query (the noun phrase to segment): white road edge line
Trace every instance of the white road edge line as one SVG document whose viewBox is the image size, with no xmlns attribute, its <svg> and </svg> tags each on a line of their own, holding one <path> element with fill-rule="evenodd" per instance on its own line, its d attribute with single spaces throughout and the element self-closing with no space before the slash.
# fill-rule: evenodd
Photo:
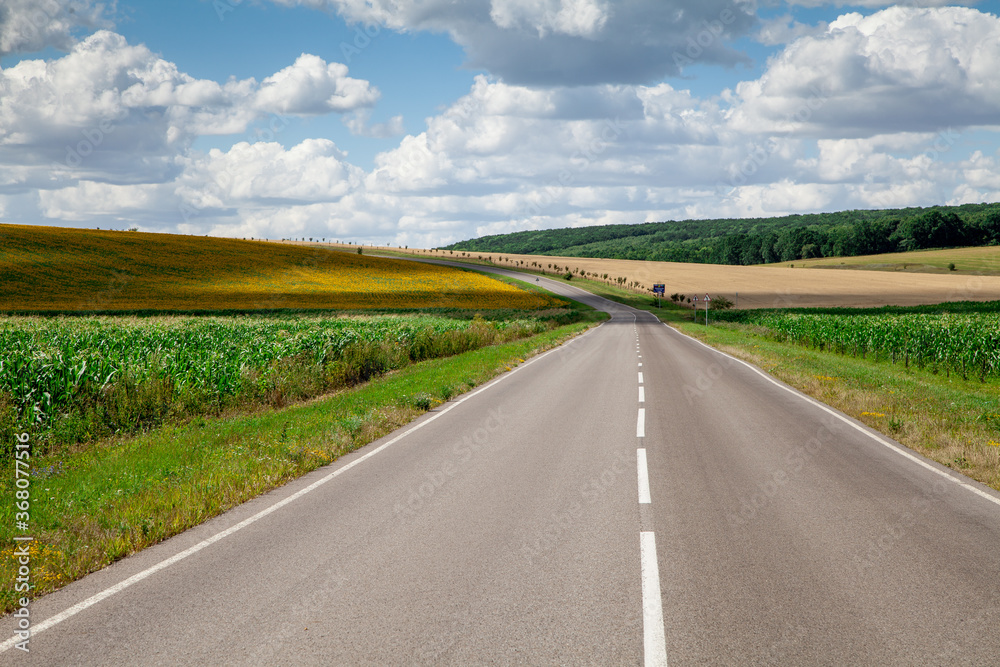
<svg viewBox="0 0 1000 667">
<path fill-rule="evenodd" d="M 667 662 L 660 582 L 654 532 L 644 530 L 640 535 L 641 567 L 643 614 L 644 667 L 667 667 Z"/>
<path fill-rule="evenodd" d="M 645 408 L 639 408 L 638 411 L 637 422 L 637 426 L 636 433 L 637 437 L 644 437 Z"/>
<path fill-rule="evenodd" d="M 872 432 L 823 404 L 800 392 L 779 382 L 763 371 L 746 362 L 714 348 L 663 323 L 667 328 L 713 351 L 745 366 L 776 386 L 796 396 L 820 409 L 882 445 L 934 473 L 999 506 L 1000 499 L 973 486 L 932 465 L 921 457 L 902 448 Z"/>
<path fill-rule="evenodd" d="M 651 502 L 648 474 L 646 448 L 638 448 L 637 453 L 638 492 L 640 504 L 650 504 Z"/>
<path fill-rule="evenodd" d="M 168 567 L 192 555 L 259 520 L 305 495 L 366 460 L 372 457 L 421 428 L 432 422 L 466 401 L 498 384 L 520 370 L 560 349 L 561 345 L 537 356 L 495 379 L 478 389 L 463 396 L 440 411 L 395 437 L 306 487 L 244 520 L 171 557 L 164 560 L 88 598 L 45 620 L 31 626 L 32 637 L 42 632 Z M 0 644 L 0 653 L 10 649 L 22 639 L 16 635 Z M 568 343 L 578 340 L 597 329 L 600 325 L 580 336 L 571 339 Z"/>
</svg>

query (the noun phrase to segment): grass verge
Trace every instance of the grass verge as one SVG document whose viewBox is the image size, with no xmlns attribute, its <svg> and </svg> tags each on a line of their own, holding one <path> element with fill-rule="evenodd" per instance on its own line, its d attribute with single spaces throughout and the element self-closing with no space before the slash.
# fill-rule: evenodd
<svg viewBox="0 0 1000 667">
<path fill-rule="evenodd" d="M 926 457 L 939 462 L 995 489 L 1000 490 L 1000 383 L 993 381 L 964 380 L 955 375 L 948 377 L 925 370 L 813 350 L 789 343 L 780 343 L 754 333 L 750 327 L 727 323 L 704 326 L 704 309 L 697 309 L 698 324 L 693 321 L 694 310 L 665 301 L 657 308 L 652 297 L 587 279 L 575 278 L 569 281 L 549 273 L 548 278 L 562 280 L 614 301 L 652 313 L 684 333 L 757 366 L 788 384 L 881 432 Z"/>
<path fill-rule="evenodd" d="M 595 316 L 586 321 L 563 326 L 529 338 L 448 357 L 418 363 L 357 387 L 284 409 L 216 419 L 198 418 L 186 424 L 168 426 L 133 438 L 105 441 L 89 448 L 31 460 L 30 521 L 33 598 L 45 594 L 117 560 L 181 532 L 250 499 L 328 463 L 396 429 L 439 403 L 489 380 L 530 357 L 586 330 L 599 318 Z M 11 546 L 5 546 L 0 556 L 1 614 L 15 609 L 16 564 Z M 0 539 L 4 545 L 12 545 L 14 522 L 14 475 L 12 469 L 3 481 L 0 511 Z"/>
<path fill-rule="evenodd" d="M 924 456 L 939 462 L 1000 491 L 1000 383 L 993 381 L 982 383 L 974 379 L 966 381 L 955 375 L 948 377 L 925 370 L 813 350 L 788 343 L 780 343 L 755 334 L 739 325 L 706 326 L 689 322 L 673 322 L 679 330 L 736 357 L 756 365 L 780 380 L 876 429 Z"/>
</svg>

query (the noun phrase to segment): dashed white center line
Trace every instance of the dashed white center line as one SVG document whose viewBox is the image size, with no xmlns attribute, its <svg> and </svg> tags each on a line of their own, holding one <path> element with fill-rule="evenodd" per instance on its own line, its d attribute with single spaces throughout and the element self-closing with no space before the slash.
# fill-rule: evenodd
<svg viewBox="0 0 1000 667">
<path fill-rule="evenodd" d="M 639 395 L 638 402 L 643 404 L 645 400 L 644 395 L 644 387 L 640 386 L 638 389 L 639 391 Z"/>
<path fill-rule="evenodd" d="M 642 589 L 643 605 L 644 663 L 645 667 L 667 667 L 667 661 L 662 603 L 654 532 L 642 531 L 640 535 Z"/>
<path fill-rule="evenodd" d="M 640 504 L 651 504 L 648 474 L 646 452 L 645 448 L 638 448 L 637 453 L 638 494 Z"/>
<path fill-rule="evenodd" d="M 638 372 L 638 380 L 639 384 L 642 384 L 643 382 L 643 374 L 642 372 Z"/>
<path fill-rule="evenodd" d="M 643 366 L 642 362 L 639 362 L 638 365 L 638 367 L 642 367 Z"/>
<path fill-rule="evenodd" d="M 644 437 L 644 424 L 645 408 L 639 408 L 638 410 L 637 427 L 636 432 L 638 437 Z"/>
</svg>

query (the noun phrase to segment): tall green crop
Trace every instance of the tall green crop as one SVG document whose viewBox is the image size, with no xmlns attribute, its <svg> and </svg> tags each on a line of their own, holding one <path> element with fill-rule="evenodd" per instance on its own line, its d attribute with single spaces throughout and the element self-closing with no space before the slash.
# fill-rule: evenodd
<svg viewBox="0 0 1000 667">
<path fill-rule="evenodd" d="M 473 336 L 473 321 L 423 315 L 356 317 L 324 316 L 286 317 L 58 318 L 0 318 L 0 426 L 25 428 L 43 434 L 62 422 L 85 419 L 102 424 L 103 432 L 130 431 L 159 421 L 172 411 L 189 414 L 192 406 L 218 410 L 249 392 L 259 401 L 276 392 L 299 396 L 331 389 L 331 383 L 365 376 L 335 367 L 351 347 L 385 357 L 377 368 L 391 368 L 407 360 L 433 357 L 473 347 L 470 343 L 455 345 L 456 337 Z M 514 320 L 503 323 L 522 335 L 547 328 L 534 320 Z M 295 382 L 308 384 L 312 389 L 296 389 Z M 89 425 L 73 426 L 88 433 Z M 485 324 L 493 330 L 501 331 L 495 324 Z"/>
<path fill-rule="evenodd" d="M 815 348 L 859 356 L 874 356 L 879 359 L 934 368 L 982 379 L 1000 376 L 1000 315 L 993 313 L 963 314 L 908 314 L 848 315 L 787 313 L 769 311 L 739 313 L 738 321 L 764 328 L 779 340 L 788 340 Z"/>
</svg>

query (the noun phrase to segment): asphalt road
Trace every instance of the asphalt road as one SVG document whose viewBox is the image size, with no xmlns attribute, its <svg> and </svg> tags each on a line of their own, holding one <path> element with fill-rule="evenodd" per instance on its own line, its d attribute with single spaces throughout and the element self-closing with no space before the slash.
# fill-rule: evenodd
<svg viewBox="0 0 1000 667">
<path fill-rule="evenodd" d="M 4 644 L 1 664 L 332 664 L 563 664 L 1000 665 L 1000 495 L 912 454 L 846 417 L 655 321 L 650 315 L 591 296 L 583 299 L 614 314 L 606 324 L 423 416 L 417 422 L 289 485 L 32 603 L 30 655 Z M 543 279 L 542 284 L 561 294 L 574 288 Z"/>
</svg>

